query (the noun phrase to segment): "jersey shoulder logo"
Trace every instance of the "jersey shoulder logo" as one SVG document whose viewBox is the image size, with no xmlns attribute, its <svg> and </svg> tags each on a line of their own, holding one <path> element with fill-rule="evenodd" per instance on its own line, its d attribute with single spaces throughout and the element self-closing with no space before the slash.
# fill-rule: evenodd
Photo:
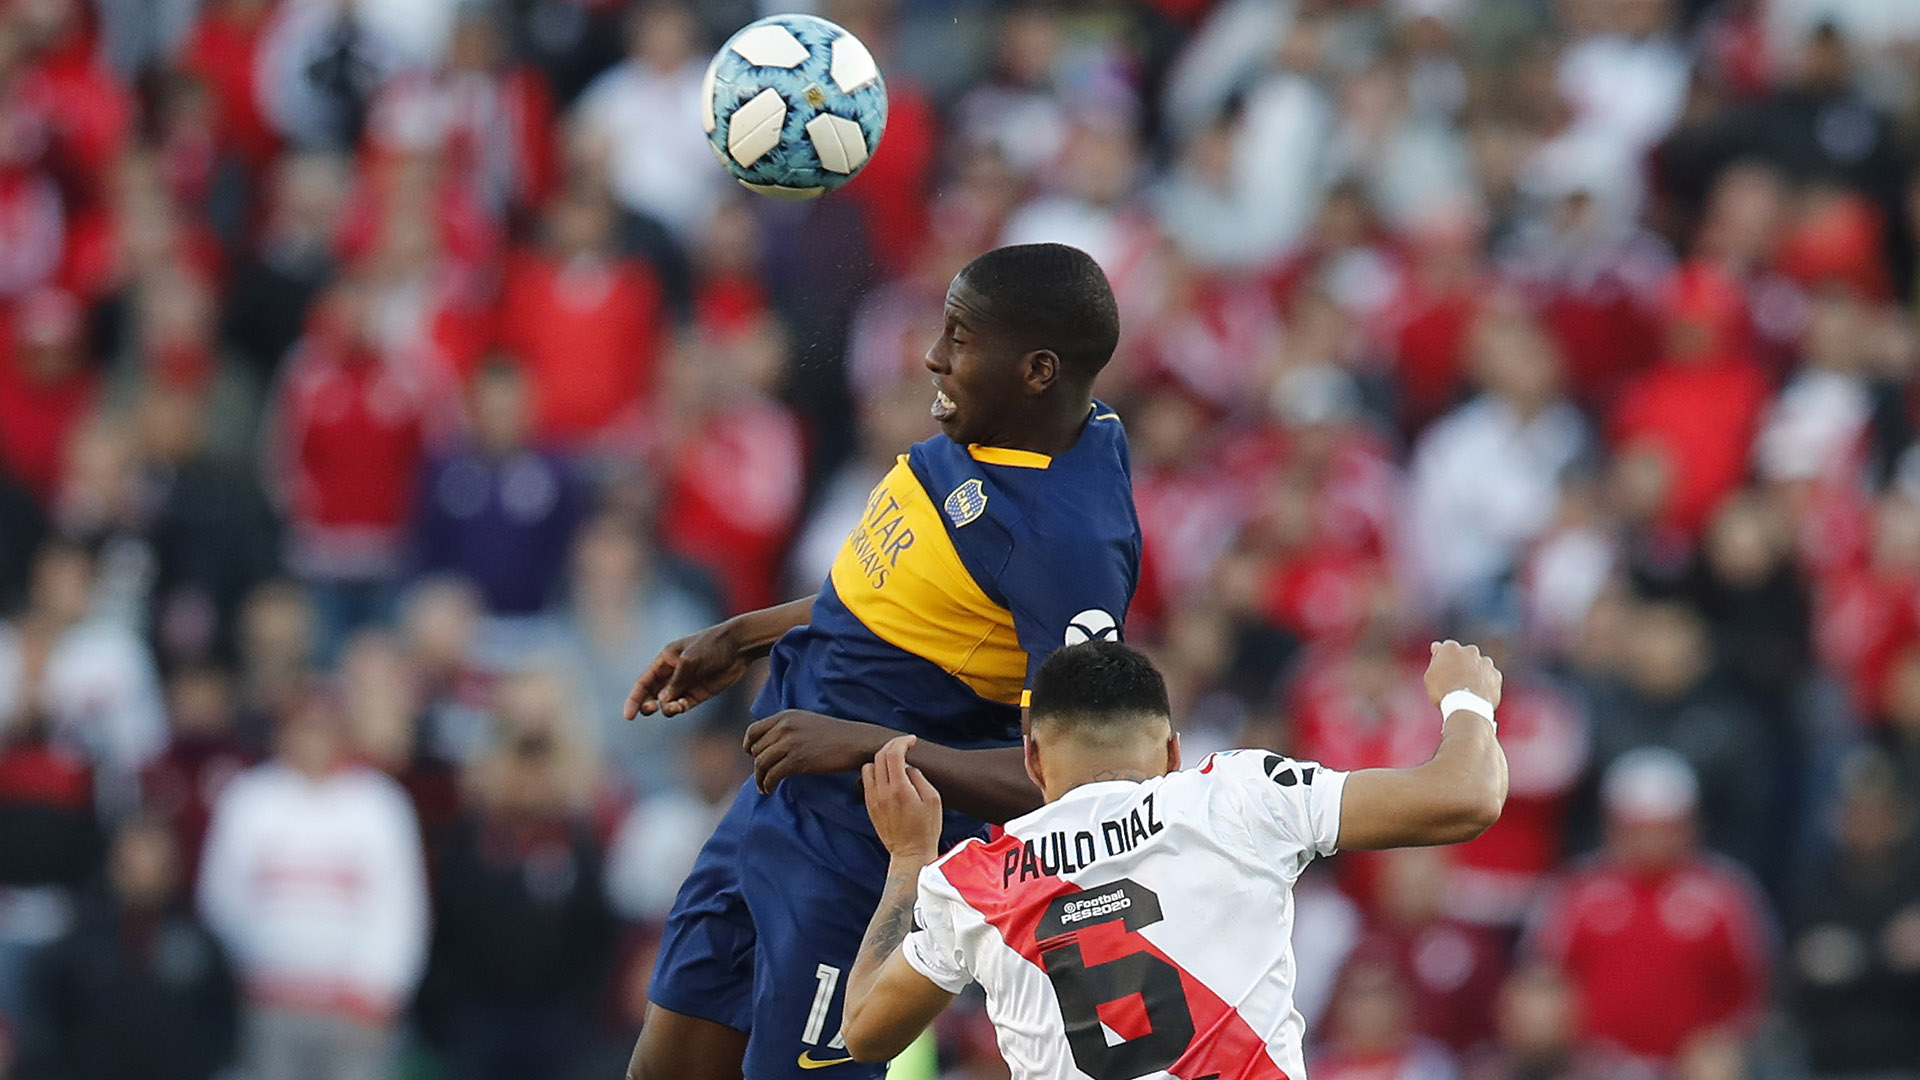
<svg viewBox="0 0 1920 1080">
<path fill-rule="evenodd" d="M 1076 614 L 1070 621 L 1064 634 L 1064 646 L 1071 646 L 1089 641 L 1110 640 L 1120 640 L 1120 629 L 1114 617 L 1102 609 L 1089 609 Z"/>
<path fill-rule="evenodd" d="M 1301 784 L 1312 785 L 1316 771 L 1316 766 L 1312 764 L 1302 764 L 1292 759 L 1269 753 L 1264 757 L 1263 768 L 1269 779 L 1279 786 L 1289 787 Z"/>
<path fill-rule="evenodd" d="M 979 518 L 987 505 L 988 498 L 983 489 L 982 481 L 977 477 L 965 481 L 948 495 L 943 504 L 945 512 L 955 527 L 962 527 Z"/>
</svg>

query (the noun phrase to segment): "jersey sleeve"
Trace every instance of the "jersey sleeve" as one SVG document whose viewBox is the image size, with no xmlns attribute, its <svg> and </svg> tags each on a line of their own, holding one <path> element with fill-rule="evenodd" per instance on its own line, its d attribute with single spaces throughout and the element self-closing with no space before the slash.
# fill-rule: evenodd
<svg viewBox="0 0 1920 1080">
<path fill-rule="evenodd" d="M 1262 750 L 1234 750 L 1213 755 L 1200 769 L 1214 776 L 1216 784 L 1235 795 L 1256 846 L 1270 855 L 1297 850 L 1305 861 L 1337 851 L 1342 797 L 1348 773 Z"/>
<path fill-rule="evenodd" d="M 1034 536 L 1017 539 L 998 584 L 1011 612 L 1020 645 L 1028 657 L 1026 681 L 1029 688 L 1041 663 L 1054 651 L 1068 644 L 1097 639 L 1120 640 L 1123 623 L 1138 579 L 1139 545 L 1136 541 L 1054 542 Z"/>
<path fill-rule="evenodd" d="M 954 921 L 955 905 L 963 903 L 936 865 L 925 867 L 920 873 L 914 913 L 915 929 L 902 941 L 901 954 L 911 967 L 946 992 L 956 995 L 972 981 Z"/>
</svg>

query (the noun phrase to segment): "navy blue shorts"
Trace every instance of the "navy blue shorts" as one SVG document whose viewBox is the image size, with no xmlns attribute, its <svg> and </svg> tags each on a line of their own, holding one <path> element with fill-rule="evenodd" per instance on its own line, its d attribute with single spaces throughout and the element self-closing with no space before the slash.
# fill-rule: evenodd
<svg viewBox="0 0 1920 1080">
<path fill-rule="evenodd" d="M 780 1080 L 834 1064 L 827 1080 L 881 1078 L 885 1065 L 852 1063 L 839 1039 L 846 980 L 885 881 L 889 857 L 877 838 L 821 817 L 800 796 L 806 785 L 790 780 L 765 797 L 748 780 L 707 843 L 681 889 L 667 922 L 648 996 L 661 1007 L 750 1033 L 743 1069 L 748 1080 Z"/>
</svg>

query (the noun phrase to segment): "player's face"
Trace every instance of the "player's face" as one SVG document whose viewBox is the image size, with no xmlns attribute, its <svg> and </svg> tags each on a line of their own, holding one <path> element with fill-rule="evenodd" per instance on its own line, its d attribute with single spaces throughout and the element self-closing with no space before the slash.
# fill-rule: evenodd
<svg viewBox="0 0 1920 1080">
<path fill-rule="evenodd" d="M 926 365 L 933 375 L 935 394 L 930 413 L 949 437 L 963 444 L 999 445 L 1022 390 L 1020 351 L 1009 343 L 986 311 L 984 299 L 960 277 L 956 277 L 945 297 L 942 332 L 926 353 Z"/>
</svg>

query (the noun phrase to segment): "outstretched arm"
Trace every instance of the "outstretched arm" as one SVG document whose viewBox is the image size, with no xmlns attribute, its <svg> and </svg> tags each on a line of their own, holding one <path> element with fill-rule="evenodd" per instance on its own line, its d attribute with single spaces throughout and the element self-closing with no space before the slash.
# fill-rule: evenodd
<svg viewBox="0 0 1920 1080">
<path fill-rule="evenodd" d="M 1342 797 L 1338 842 L 1340 849 L 1374 849 L 1459 843 L 1478 837 L 1498 819 L 1508 791 L 1508 769 L 1492 720 L 1468 709 L 1456 709 L 1443 718 L 1443 738 L 1431 760 L 1415 768 L 1362 770 L 1348 776 Z M 1438 705 L 1453 691 L 1466 690 L 1492 706 L 1499 703 L 1503 677 L 1489 658 L 1481 656 L 1477 648 L 1448 641 L 1432 645 L 1433 657 L 1425 679 L 1430 698 Z"/>
<path fill-rule="evenodd" d="M 862 775 L 869 815 L 891 858 L 883 894 L 848 976 L 842 1031 L 849 1053 L 859 1061 L 882 1061 L 901 1053 L 955 997 L 909 965 L 899 950 L 912 928 L 919 872 L 936 858 L 942 819 L 940 795 L 920 772 L 906 763 L 916 737 L 903 735 L 886 743 L 874 761 L 863 766 Z"/>
<path fill-rule="evenodd" d="M 747 731 L 743 745 L 754 757 L 757 784 L 767 793 L 788 776 L 852 771 L 872 761 L 881 748 L 901 733 L 890 728 L 831 717 L 802 710 L 787 710 L 754 723 Z M 907 761 L 934 784 L 948 804 L 968 815 L 1001 824 L 1040 806 L 1041 794 L 1025 773 L 1023 751 L 1017 747 L 965 751 L 916 739 L 907 752 Z"/>
<path fill-rule="evenodd" d="M 810 597 L 736 616 L 712 627 L 666 645 L 637 679 L 623 712 L 628 720 L 657 713 L 673 717 L 725 691 L 743 676 L 751 662 L 765 656 L 782 634 L 809 621 L 815 597 Z"/>
</svg>

